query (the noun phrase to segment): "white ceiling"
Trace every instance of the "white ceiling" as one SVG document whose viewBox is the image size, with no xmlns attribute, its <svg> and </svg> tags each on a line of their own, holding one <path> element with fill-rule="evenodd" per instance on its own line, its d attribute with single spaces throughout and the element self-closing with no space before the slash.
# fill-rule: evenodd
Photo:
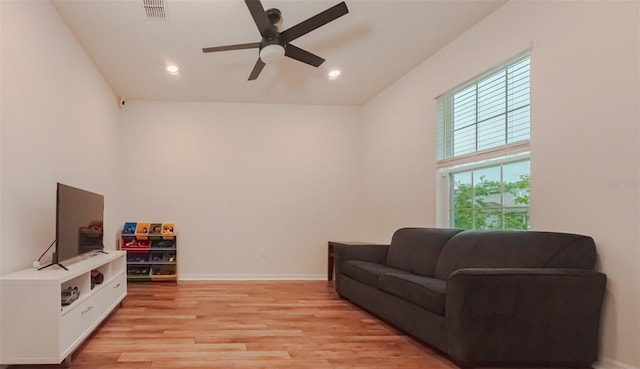
<svg viewBox="0 0 640 369">
<path fill-rule="evenodd" d="M 203 54 L 201 48 L 260 41 L 260 34 L 243 0 L 165 0 L 168 21 L 147 21 L 142 0 L 53 0 L 55 6 L 117 95 L 130 99 L 186 101 L 207 101 L 355 105 L 364 103 L 503 4 L 505 0 L 439 1 L 347 0 L 348 14 L 295 40 L 293 44 L 326 59 L 322 66 L 315 68 L 288 58 L 274 65 L 267 65 L 256 81 L 246 81 L 258 57 L 258 49 L 237 50 Z M 334 5 L 340 1 L 296 0 L 262 0 L 264 8 L 279 8 L 283 15 L 282 31 Z M 329 80 L 326 73 L 333 68 L 341 68 L 342 74 L 337 80 Z M 179 75 L 170 75 L 164 68 L 173 62 L 180 67 Z"/>
</svg>

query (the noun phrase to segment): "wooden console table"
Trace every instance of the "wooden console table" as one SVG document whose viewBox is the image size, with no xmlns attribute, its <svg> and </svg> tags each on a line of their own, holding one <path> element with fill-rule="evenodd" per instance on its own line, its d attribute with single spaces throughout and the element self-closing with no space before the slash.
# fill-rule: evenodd
<svg viewBox="0 0 640 369">
<path fill-rule="evenodd" d="M 328 281 L 332 281 L 334 273 L 334 245 L 346 245 L 350 246 L 365 245 L 369 245 L 372 243 L 363 242 L 341 241 L 328 241 Z"/>
</svg>

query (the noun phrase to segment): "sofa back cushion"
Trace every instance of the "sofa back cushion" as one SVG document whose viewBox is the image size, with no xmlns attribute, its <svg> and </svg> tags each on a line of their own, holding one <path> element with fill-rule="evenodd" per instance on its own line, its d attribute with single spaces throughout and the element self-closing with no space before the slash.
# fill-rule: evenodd
<svg viewBox="0 0 640 369">
<path fill-rule="evenodd" d="M 462 231 L 455 229 L 415 228 L 403 228 L 396 231 L 392 238 L 390 247 L 387 256 L 387 265 L 404 271 L 425 276 L 433 276 L 438 258 L 443 247 L 453 236 Z"/>
<path fill-rule="evenodd" d="M 446 244 L 441 253 L 436 268 L 435 277 L 441 279 L 447 279 L 450 274 L 459 269 L 466 268 L 572 268 L 591 269 L 595 268 L 596 254 L 594 240 L 587 236 L 574 234 L 550 232 L 528 231 L 464 231 L 456 235 Z"/>
</svg>

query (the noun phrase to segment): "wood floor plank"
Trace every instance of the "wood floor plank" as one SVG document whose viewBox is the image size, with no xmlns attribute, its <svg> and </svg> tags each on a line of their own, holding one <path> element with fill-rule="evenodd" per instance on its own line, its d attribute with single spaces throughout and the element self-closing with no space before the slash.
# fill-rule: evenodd
<svg viewBox="0 0 640 369">
<path fill-rule="evenodd" d="M 338 297 L 331 283 L 322 281 L 212 281 L 145 284 L 129 284 L 127 297 L 122 307 L 116 310 L 73 355 L 71 369 L 166 369 L 170 368 L 205 369 L 396 369 L 452 369 L 457 367 L 441 355 Z M 11 369 L 49 369 L 57 366 L 10 366 Z"/>
<path fill-rule="evenodd" d="M 274 360 L 285 360 L 291 358 L 287 351 L 229 351 L 207 352 L 202 352 L 191 349 L 192 350 L 164 352 L 125 352 L 120 355 L 117 362 L 136 362 L 140 361 L 145 362 L 149 361 L 154 362 L 159 362 L 161 361 L 174 363 L 178 361 L 207 361 L 226 360 L 230 361 L 237 360 L 259 360 L 263 361 Z"/>
<path fill-rule="evenodd" d="M 83 349 L 84 353 L 110 352 L 115 353 L 131 352 L 140 353 L 173 352 L 211 352 L 234 351 L 247 351 L 247 344 L 238 343 L 195 344 L 181 345 L 161 343 L 151 343 L 147 344 L 133 343 L 106 343 L 102 342 L 98 344 L 89 343 Z"/>
<path fill-rule="evenodd" d="M 218 360 L 214 362 L 208 361 L 192 361 L 176 363 L 164 362 L 153 362 L 151 369 L 172 369 L 177 368 L 200 369 L 334 369 L 334 367 L 328 360 L 238 360 Z"/>
</svg>

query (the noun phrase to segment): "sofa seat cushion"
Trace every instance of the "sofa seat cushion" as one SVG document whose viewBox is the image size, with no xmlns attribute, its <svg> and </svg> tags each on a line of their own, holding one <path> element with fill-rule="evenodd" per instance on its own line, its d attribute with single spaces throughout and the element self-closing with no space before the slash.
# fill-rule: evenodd
<svg viewBox="0 0 640 369">
<path fill-rule="evenodd" d="M 444 315 L 445 307 L 446 281 L 429 277 L 405 273 L 393 273 L 387 273 L 381 276 L 378 283 L 378 288 L 415 304 L 437 314 Z"/>
<path fill-rule="evenodd" d="M 371 262 L 352 260 L 348 260 L 343 263 L 341 270 L 341 273 L 372 287 L 378 287 L 378 280 L 380 276 L 386 273 L 402 272 L 394 268 L 389 267 L 385 265 Z"/>
</svg>

